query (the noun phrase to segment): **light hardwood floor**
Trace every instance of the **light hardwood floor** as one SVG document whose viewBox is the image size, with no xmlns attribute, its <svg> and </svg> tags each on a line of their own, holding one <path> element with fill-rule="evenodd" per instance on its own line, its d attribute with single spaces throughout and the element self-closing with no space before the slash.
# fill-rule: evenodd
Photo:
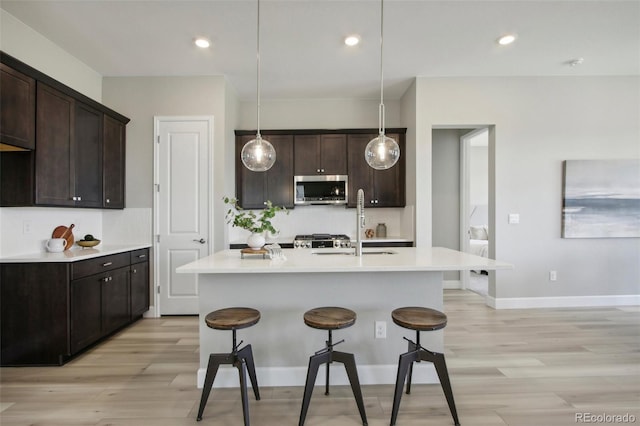
<svg viewBox="0 0 640 426">
<path fill-rule="evenodd" d="M 445 292 L 445 307 L 449 322 L 444 334 L 447 360 L 461 425 L 557 426 L 581 424 L 575 417 L 584 412 L 594 416 L 635 415 L 635 423 L 640 424 L 640 307 L 513 310 L 495 311 L 485 306 L 480 296 L 469 291 L 449 290 Z M 25 425 L 176 426 L 191 425 L 243 425 L 238 389 L 214 389 L 201 422 L 195 420 L 200 394 L 195 385 L 195 372 L 198 367 L 198 334 L 197 317 L 169 317 L 142 320 L 62 367 L 0 368 L 0 422 L 2 426 Z M 403 395 L 397 426 L 453 424 L 440 385 L 414 385 L 411 395 Z M 251 420 L 254 426 L 297 425 L 303 387 L 261 388 L 262 400 L 257 402 L 250 397 Z M 354 426 L 361 424 L 352 394 L 348 387 L 333 387 L 331 397 L 325 397 L 319 388 L 314 393 L 306 425 Z M 388 425 L 393 394 L 392 385 L 363 387 L 369 426 Z M 607 417 L 599 424 L 615 424 L 616 417 Z"/>
</svg>

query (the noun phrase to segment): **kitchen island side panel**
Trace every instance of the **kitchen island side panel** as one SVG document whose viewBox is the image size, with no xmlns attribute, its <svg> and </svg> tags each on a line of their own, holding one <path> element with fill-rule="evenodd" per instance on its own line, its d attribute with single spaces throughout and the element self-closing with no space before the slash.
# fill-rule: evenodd
<svg viewBox="0 0 640 426">
<path fill-rule="evenodd" d="M 231 332 L 209 329 L 204 322 L 204 317 L 213 310 L 236 306 L 252 307 L 261 311 L 261 319 L 255 326 L 238 330 L 238 339 L 252 346 L 261 386 L 286 385 L 268 371 L 296 370 L 292 376 L 300 382 L 291 384 L 302 386 L 310 355 L 324 347 L 328 332 L 311 328 L 304 324 L 303 315 L 306 310 L 321 306 L 340 306 L 354 310 L 357 315 L 356 323 L 351 327 L 333 332 L 335 341 L 346 339 L 335 350 L 354 353 L 358 369 L 395 366 L 399 355 L 407 350 L 407 343 L 402 336 L 415 339 L 415 332 L 401 328 L 392 322 L 391 313 L 393 309 L 404 306 L 424 306 L 443 310 L 442 271 L 391 272 L 350 272 L 243 274 L 234 273 L 199 274 L 200 348 L 200 374 L 205 370 L 210 353 L 228 353 L 231 349 Z M 443 351 L 443 330 L 422 333 L 422 345 L 435 351 Z M 374 321 L 387 321 L 387 339 L 374 339 Z M 345 369 L 337 365 L 337 373 Z"/>
</svg>

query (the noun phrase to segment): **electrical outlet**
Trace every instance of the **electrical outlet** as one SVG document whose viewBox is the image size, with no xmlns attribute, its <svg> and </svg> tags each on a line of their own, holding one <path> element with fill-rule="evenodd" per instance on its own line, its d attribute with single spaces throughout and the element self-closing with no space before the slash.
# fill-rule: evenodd
<svg viewBox="0 0 640 426">
<path fill-rule="evenodd" d="M 557 279 L 557 271 L 553 270 L 549 271 L 549 280 L 552 281 L 556 281 Z"/>
<path fill-rule="evenodd" d="M 24 220 L 23 223 L 23 234 L 30 234 L 32 231 L 32 225 L 30 220 Z"/>
<path fill-rule="evenodd" d="M 375 338 L 378 339 L 385 339 L 387 334 L 386 329 L 386 322 L 384 321 L 375 321 Z"/>
</svg>

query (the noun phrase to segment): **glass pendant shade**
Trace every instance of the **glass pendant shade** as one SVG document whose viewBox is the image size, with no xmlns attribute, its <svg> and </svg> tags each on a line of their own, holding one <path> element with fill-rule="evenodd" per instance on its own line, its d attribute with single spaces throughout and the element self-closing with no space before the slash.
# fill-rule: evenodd
<svg viewBox="0 0 640 426">
<path fill-rule="evenodd" d="M 400 156 L 400 148 L 397 142 L 393 139 L 385 135 L 385 111 L 383 99 L 384 85 L 383 71 L 384 19 L 384 0 L 381 0 L 380 5 L 381 8 L 380 13 L 380 92 L 379 117 L 379 135 L 370 141 L 366 146 L 364 156 L 368 165 L 374 169 L 379 170 L 385 170 L 394 166 L 397 162 Z"/>
<path fill-rule="evenodd" d="M 387 136 L 383 133 L 380 133 L 377 137 L 371 140 L 367 145 L 365 149 L 365 159 L 369 166 L 377 170 L 385 170 L 394 166 L 397 162 L 400 156 L 400 150 L 399 146 L 395 140 Z"/>
<path fill-rule="evenodd" d="M 241 152 L 241 159 L 245 167 L 252 171 L 260 172 L 269 170 L 274 164 L 276 160 L 276 152 L 272 144 L 257 134 L 256 138 L 251 140 L 245 144 Z"/>
</svg>

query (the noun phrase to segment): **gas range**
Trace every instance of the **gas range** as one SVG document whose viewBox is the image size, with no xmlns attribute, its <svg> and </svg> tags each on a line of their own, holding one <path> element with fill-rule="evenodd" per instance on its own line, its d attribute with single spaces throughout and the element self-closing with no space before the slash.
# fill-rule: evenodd
<svg viewBox="0 0 640 426">
<path fill-rule="evenodd" d="M 306 235 L 296 235 L 294 239 L 293 246 L 295 248 L 351 248 L 351 243 L 350 239 L 347 235 L 341 234 L 310 234 Z"/>
</svg>

